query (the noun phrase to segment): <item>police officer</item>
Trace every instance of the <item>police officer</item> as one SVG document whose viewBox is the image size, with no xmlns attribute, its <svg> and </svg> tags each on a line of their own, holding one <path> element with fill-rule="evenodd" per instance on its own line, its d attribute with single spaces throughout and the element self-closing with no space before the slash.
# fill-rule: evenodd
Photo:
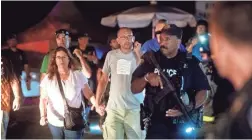
<svg viewBox="0 0 252 140">
<path fill-rule="evenodd" d="M 199 111 L 207 97 L 206 91 L 209 87 L 206 77 L 199 66 L 198 60 L 194 57 L 187 59 L 187 54 L 178 50 L 182 36 L 182 30 L 175 25 L 171 25 L 170 28 L 162 30 L 160 36 L 160 51 L 153 53 L 153 55 L 161 69 L 157 68 L 152 61 L 150 63 L 150 53 L 144 54 L 144 62 L 137 68 L 133 74 L 132 79 L 131 89 L 133 93 L 139 93 L 146 87 L 146 95 L 144 101 L 144 107 L 151 113 L 149 127 L 147 130 L 147 139 L 164 139 L 187 138 L 195 138 L 195 132 L 193 132 L 194 128 L 189 126 L 189 124 L 194 124 L 200 122 L 196 119 L 200 118 Z M 192 123 L 188 119 L 184 119 L 186 114 L 184 114 L 174 96 L 167 90 L 167 83 L 161 75 L 162 71 L 165 76 L 174 86 L 177 96 L 181 96 L 184 101 L 184 104 L 188 110 L 189 114 L 195 112 L 196 117 Z"/>
<path fill-rule="evenodd" d="M 30 67 L 28 63 L 27 56 L 26 57 L 25 52 L 17 48 L 17 44 L 18 44 L 17 40 L 17 36 L 14 34 L 9 34 L 11 35 L 7 36 L 6 45 L 7 43 L 8 48 L 4 49 L 2 49 L 2 55 L 6 57 L 6 58 L 10 60 L 13 65 L 13 69 L 18 78 L 19 82 L 21 79 L 22 72 L 23 70 L 26 74 L 26 76 L 24 80 L 26 81 L 26 85 L 28 90 L 30 90 L 31 77 L 30 74 Z"/>
<path fill-rule="evenodd" d="M 99 61 L 98 57 L 96 56 L 96 52 L 94 47 L 89 45 L 89 43 L 90 39 L 91 39 L 87 33 L 79 33 L 78 35 L 77 33 L 78 46 L 77 46 L 70 48 L 71 53 L 80 52 L 82 56 L 85 60 L 91 69 L 92 72 L 90 76 L 86 77 L 89 78 L 88 81 L 90 87 L 93 92 L 95 92 L 96 86 L 96 77 L 97 65 Z"/>
<path fill-rule="evenodd" d="M 252 2 L 247 2 L 234 1 L 230 2 L 219 2 L 215 4 L 212 15 L 210 19 L 210 30 L 212 34 L 210 44 L 211 42 L 211 47 L 212 57 L 215 64 L 219 73 L 222 77 L 226 78 L 231 81 L 235 88 L 237 92 L 236 94 L 237 96 L 234 100 L 230 109 L 228 113 L 224 114 L 222 118 L 218 122 L 216 128 L 216 138 L 235 139 L 252 139 L 252 81 L 252 62 L 251 64 L 252 56 L 252 40 L 251 42 L 252 34 L 252 13 Z"/>
</svg>

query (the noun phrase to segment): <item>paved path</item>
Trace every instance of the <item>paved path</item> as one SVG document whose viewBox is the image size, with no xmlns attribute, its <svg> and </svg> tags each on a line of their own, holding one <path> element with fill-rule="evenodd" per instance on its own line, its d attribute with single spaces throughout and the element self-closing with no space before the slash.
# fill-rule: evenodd
<svg viewBox="0 0 252 140">
<path fill-rule="evenodd" d="M 50 139 L 52 138 L 49 130 L 47 126 L 43 127 L 39 125 L 39 121 L 40 117 L 38 105 L 31 105 L 27 106 L 23 106 L 19 111 L 15 112 L 11 112 L 11 120 L 16 119 L 17 124 L 10 123 L 10 125 L 8 129 L 7 136 L 8 139 Z M 92 113 L 90 119 L 91 125 L 91 129 L 90 133 L 85 133 L 84 138 L 87 139 L 102 139 L 102 137 L 101 132 L 97 126 L 98 122 L 98 116 L 94 113 Z"/>
</svg>

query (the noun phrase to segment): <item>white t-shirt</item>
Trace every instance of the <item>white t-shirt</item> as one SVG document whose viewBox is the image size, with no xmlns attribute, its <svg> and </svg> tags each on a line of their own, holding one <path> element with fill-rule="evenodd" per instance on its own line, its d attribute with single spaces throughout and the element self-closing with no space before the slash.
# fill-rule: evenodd
<svg viewBox="0 0 252 140">
<path fill-rule="evenodd" d="M 135 56 L 133 52 L 131 52 L 127 54 L 122 53 L 119 48 L 111 51 L 107 54 L 103 68 L 103 72 L 109 74 L 111 74 L 111 80 L 109 98 L 107 105 L 106 110 L 114 110 L 121 109 L 136 110 L 140 110 L 140 103 L 138 100 L 131 91 L 131 82 L 132 74 L 137 67 L 136 57 Z"/>
<path fill-rule="evenodd" d="M 64 126 L 64 107 L 62 95 L 61 95 L 59 87 L 56 76 L 54 76 L 52 80 L 48 79 L 48 73 L 42 81 L 40 85 L 45 91 L 48 97 L 47 114 L 47 118 L 49 123 L 55 126 L 62 127 Z M 88 81 L 81 71 L 70 71 L 70 73 L 68 79 L 63 82 L 62 80 L 62 84 L 64 92 L 67 102 L 70 107 L 79 108 L 81 105 L 82 98 L 81 93 L 82 95 L 81 91 L 84 86 Z"/>
</svg>

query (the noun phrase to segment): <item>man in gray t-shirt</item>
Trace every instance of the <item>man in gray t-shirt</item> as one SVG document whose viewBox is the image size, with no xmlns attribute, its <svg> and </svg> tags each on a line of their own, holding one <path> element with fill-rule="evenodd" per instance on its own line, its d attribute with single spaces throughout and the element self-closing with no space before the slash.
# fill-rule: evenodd
<svg viewBox="0 0 252 140">
<path fill-rule="evenodd" d="M 137 55 L 134 53 L 133 49 L 134 38 L 133 34 L 131 30 L 127 28 L 121 28 L 118 32 L 117 36 L 117 40 L 120 45 L 120 48 L 109 52 L 107 54 L 103 68 L 103 74 L 100 80 L 97 88 L 96 99 L 96 103 L 100 105 L 100 101 L 102 94 L 104 94 L 107 84 L 110 73 L 111 77 L 110 92 L 109 98 L 106 109 L 107 115 L 104 125 L 103 131 L 103 135 L 104 139 L 125 139 L 124 135 L 129 139 L 137 139 L 141 138 L 140 117 L 140 103 L 131 91 L 131 80 L 132 74 L 137 67 L 138 61 Z"/>
</svg>

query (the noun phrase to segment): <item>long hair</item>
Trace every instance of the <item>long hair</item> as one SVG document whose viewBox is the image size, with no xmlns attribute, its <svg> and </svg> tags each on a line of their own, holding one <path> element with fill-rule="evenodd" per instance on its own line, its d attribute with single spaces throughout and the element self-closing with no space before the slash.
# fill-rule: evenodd
<svg viewBox="0 0 252 140">
<path fill-rule="evenodd" d="M 1 86 L 6 86 L 4 85 L 9 84 L 15 80 L 19 81 L 18 80 L 17 75 L 15 73 L 13 69 L 13 67 L 12 62 L 3 56 L 1 56 Z"/>
<path fill-rule="evenodd" d="M 53 79 L 53 75 L 54 77 L 58 71 L 58 68 L 56 62 L 56 56 L 57 52 L 62 51 L 66 53 L 69 59 L 69 61 L 68 68 L 72 70 L 74 70 L 78 69 L 79 64 L 77 62 L 70 53 L 69 50 L 63 47 L 57 47 L 51 54 L 50 58 L 49 65 L 47 73 L 48 73 L 48 77 L 51 81 Z"/>
</svg>

